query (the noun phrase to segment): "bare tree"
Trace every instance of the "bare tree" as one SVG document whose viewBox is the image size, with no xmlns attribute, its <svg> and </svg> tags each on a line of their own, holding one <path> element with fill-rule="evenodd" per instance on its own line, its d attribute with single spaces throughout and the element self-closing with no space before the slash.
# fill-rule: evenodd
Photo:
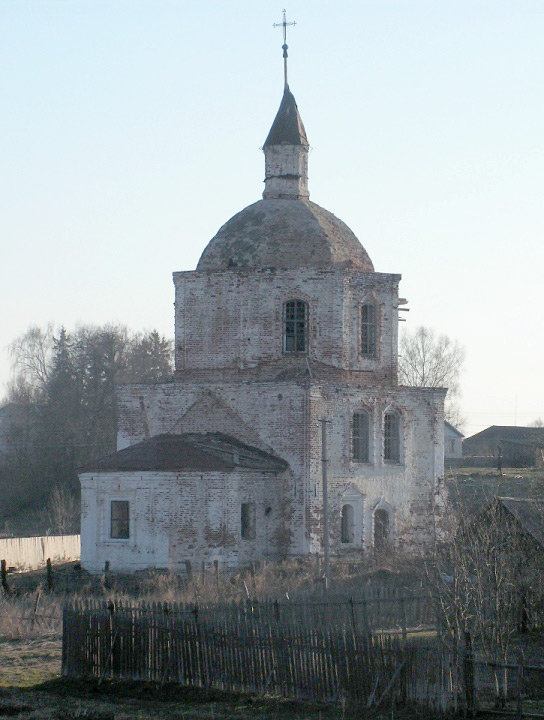
<svg viewBox="0 0 544 720">
<path fill-rule="evenodd" d="M 447 501 L 446 515 L 452 523 L 450 541 L 446 546 L 436 545 L 427 565 L 443 631 L 442 638 L 456 650 L 463 642 L 467 632 L 474 638 L 477 652 L 498 665 L 506 665 L 513 637 L 525 624 L 530 625 L 531 608 L 527 598 L 542 598 L 541 550 L 522 531 L 513 517 L 506 511 L 501 498 L 495 497 L 477 513 L 463 497 L 459 486 L 454 483 L 449 495 L 455 502 Z M 504 704 L 507 688 L 507 673 L 496 668 L 495 679 L 497 703 Z"/>
<path fill-rule="evenodd" d="M 465 358 L 465 350 L 458 342 L 443 334 L 437 336 L 432 329 L 421 326 L 412 333 L 407 332 L 401 337 L 399 345 L 399 383 L 413 387 L 448 388 L 448 394 L 446 404 L 446 419 L 458 428 L 465 421 L 461 416 L 459 406 L 457 401 L 460 395 L 460 379 Z"/>
<path fill-rule="evenodd" d="M 18 401 L 33 402 L 43 391 L 47 382 L 49 373 L 54 344 L 54 332 L 52 324 L 48 324 L 44 329 L 37 326 L 32 326 L 22 335 L 14 340 L 9 346 L 9 352 L 12 364 L 13 377 L 8 390 L 8 396 Z"/>
<path fill-rule="evenodd" d="M 47 504 L 42 513 L 43 527 L 47 527 L 47 531 L 52 533 L 61 535 L 78 533 L 80 525 L 80 501 L 76 494 L 61 486 L 55 486 L 50 496 Z"/>
<path fill-rule="evenodd" d="M 32 327 L 12 344 L 13 378 L 7 398 L 18 410 L 25 423 L 20 420 L 9 429 L 10 446 L 9 461 L 0 466 L 0 491 L 2 498 L 0 518 L 17 513 L 20 508 L 45 504 L 52 488 L 57 485 L 77 494 L 77 468 L 93 459 L 114 451 L 116 446 L 117 412 L 116 384 L 123 382 L 166 382 L 173 377 L 173 342 L 155 332 L 135 333 L 121 325 L 100 326 L 80 326 L 73 330 Z M 65 526 L 66 522 L 59 523 L 59 497 L 50 512 L 57 517 L 56 527 Z M 66 506 L 70 498 L 65 497 L 62 504 Z"/>
</svg>

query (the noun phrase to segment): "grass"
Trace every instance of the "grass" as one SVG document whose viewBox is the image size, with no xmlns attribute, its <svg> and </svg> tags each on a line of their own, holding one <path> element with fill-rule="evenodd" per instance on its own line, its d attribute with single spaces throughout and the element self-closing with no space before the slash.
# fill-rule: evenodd
<svg viewBox="0 0 544 720">
<path fill-rule="evenodd" d="M 537 499 L 544 497 L 544 470 L 540 468 L 504 468 L 501 476 L 494 468 L 453 468 L 450 470 L 446 469 L 446 478 L 454 507 L 461 506 L 471 512 L 476 512 L 496 495 L 508 497 L 529 498 Z"/>
<path fill-rule="evenodd" d="M 296 702 L 277 697 L 258 697 L 247 694 L 235 694 L 216 691 L 137 683 L 107 682 L 100 686 L 95 682 L 70 682 L 58 679 L 27 690 L 15 688 L 0 690 L 0 717 L 14 715 L 25 720 L 260 720 L 360 720 L 365 716 L 360 709 L 343 706 L 331 707 L 310 703 Z M 395 710 L 394 719 L 401 720 L 432 719 L 432 714 L 412 710 Z M 383 713 L 371 713 L 372 720 L 384 720 L 391 717 L 391 710 L 384 709 Z"/>
<path fill-rule="evenodd" d="M 61 679 L 61 607 L 67 597 L 96 597 L 129 601 L 193 602 L 238 601 L 251 597 L 270 595 L 285 599 L 285 595 L 321 599 L 323 591 L 316 578 L 319 572 L 314 559 L 262 565 L 222 574 L 218 580 L 212 572 L 203 577 L 197 573 L 191 582 L 167 572 L 151 572 L 128 576 L 111 576 L 111 587 L 105 587 L 101 579 L 75 570 L 73 565 L 54 568 L 56 588 L 51 594 L 46 592 L 44 570 L 8 576 L 12 592 L 0 597 L 0 718 L 10 715 L 29 720 L 186 720 L 216 719 L 264 720 L 320 718 L 324 720 L 347 720 L 361 717 L 361 713 L 344 706 L 334 707 L 289 701 L 278 697 L 261 697 L 182 687 L 159 687 L 144 683 L 78 682 Z M 338 592 L 357 595 L 366 574 L 376 568 L 367 564 L 363 566 L 355 560 L 335 566 L 335 584 Z M 411 719 L 418 716 L 412 713 L 403 716 Z"/>
<path fill-rule="evenodd" d="M 8 576 L 13 592 L 7 596 L 0 596 L 0 718 L 12 716 L 27 720 L 199 720 L 207 719 L 272 720 L 303 720 L 314 718 L 324 720 L 347 720 L 364 717 L 360 708 L 344 706 L 333 707 L 290 701 L 277 697 L 261 697 L 182 687 L 160 687 L 147 683 L 96 682 L 68 681 L 60 677 L 61 655 L 60 615 L 63 602 L 69 597 L 119 598 L 125 601 L 197 602 L 240 601 L 248 597 L 267 596 L 322 599 L 322 586 L 315 581 L 319 571 L 314 559 L 262 565 L 222 574 L 218 580 L 212 572 L 204 576 L 197 574 L 191 582 L 170 573 L 158 571 L 111 577 L 111 587 L 105 587 L 101 579 L 75 570 L 73 565 L 54 568 L 56 588 L 51 594 L 45 591 L 43 571 Z M 367 581 L 377 575 L 381 582 L 384 572 L 397 587 L 416 580 L 422 571 L 414 564 L 395 565 L 391 559 L 378 566 L 359 562 L 354 558 L 335 564 L 332 595 L 357 596 Z M 431 713 L 411 709 L 393 712 L 396 720 L 434 717 Z M 392 718 L 391 709 L 384 709 L 382 715 L 373 713 L 371 718 Z M 413 640 L 428 640 L 434 633 L 419 633 Z"/>
<path fill-rule="evenodd" d="M 5 640 L 0 642 L 0 687 L 30 687 L 59 677 L 61 668 L 61 640 L 59 636 L 53 638 Z"/>
</svg>

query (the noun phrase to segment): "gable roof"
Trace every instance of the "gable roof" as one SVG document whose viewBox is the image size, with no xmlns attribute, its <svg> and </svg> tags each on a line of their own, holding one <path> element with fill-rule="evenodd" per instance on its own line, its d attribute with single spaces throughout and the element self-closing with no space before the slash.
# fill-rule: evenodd
<svg viewBox="0 0 544 720">
<path fill-rule="evenodd" d="M 447 421 L 444 421 L 444 425 L 450 430 L 458 436 L 462 438 L 464 437 L 464 434 L 460 432 L 457 428 Z"/>
<path fill-rule="evenodd" d="M 288 468 L 288 463 L 280 458 L 257 448 L 245 444 L 233 437 L 220 433 L 186 433 L 177 435 L 173 434 L 160 434 L 130 446 L 115 453 L 91 462 L 80 468 L 79 472 L 136 471 L 191 471 L 230 472 L 240 469 L 274 473 L 282 472 Z"/>
<path fill-rule="evenodd" d="M 513 516 L 526 533 L 530 535 L 543 549 L 544 547 L 544 501 L 540 500 L 524 499 L 505 497 L 497 497 L 497 501 L 506 512 Z"/>
<path fill-rule="evenodd" d="M 493 425 L 466 439 L 464 443 L 470 443 L 490 439 L 499 442 L 503 440 L 513 442 L 513 441 L 522 442 L 528 444 L 536 444 L 544 442 L 544 427 L 499 426 Z"/>
</svg>

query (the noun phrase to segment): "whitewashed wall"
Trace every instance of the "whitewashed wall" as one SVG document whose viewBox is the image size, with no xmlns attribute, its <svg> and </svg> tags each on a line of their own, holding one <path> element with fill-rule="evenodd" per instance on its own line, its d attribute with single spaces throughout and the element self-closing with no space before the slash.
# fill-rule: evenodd
<svg viewBox="0 0 544 720">
<path fill-rule="evenodd" d="M 111 570 L 131 572 L 152 567 L 168 568 L 174 571 L 185 571 L 187 560 L 194 568 L 216 561 L 223 567 L 234 567 L 267 557 L 276 559 L 286 550 L 289 538 L 285 528 L 285 478 L 256 471 L 241 470 L 228 473 L 212 472 L 120 472 L 84 473 L 80 476 L 82 496 L 82 567 L 92 573 L 101 573 L 107 560 Z M 111 538 L 111 501 L 129 501 L 129 538 Z M 253 503 L 255 532 L 248 538 L 241 537 L 241 503 Z"/>
<path fill-rule="evenodd" d="M 0 539 L 0 559 L 5 559 L 8 567 L 14 567 L 18 570 L 28 570 L 37 569 L 44 566 L 48 558 L 53 562 L 66 562 L 79 560 L 81 555 L 80 542 L 80 534 L 75 535 L 24 537 Z"/>
</svg>

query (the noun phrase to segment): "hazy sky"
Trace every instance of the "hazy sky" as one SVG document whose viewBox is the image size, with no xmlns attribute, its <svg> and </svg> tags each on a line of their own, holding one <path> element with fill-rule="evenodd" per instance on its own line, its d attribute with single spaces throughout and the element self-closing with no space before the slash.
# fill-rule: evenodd
<svg viewBox="0 0 544 720">
<path fill-rule="evenodd" d="M 265 159 L 260 151 L 281 99 L 283 78 L 279 22 L 283 6 L 263 0 L 1 0 L 0 5 L 0 141 L 1 325 L 0 384 L 10 379 L 6 346 L 31 325 L 121 322 L 136 330 L 156 328 L 173 336 L 173 271 L 193 269 L 203 248 L 226 220 L 262 195 Z M 540 0 L 347 0 L 334 4 L 317 0 L 290 0 L 287 17 L 298 22 L 289 34 L 289 77 L 312 147 L 309 170 L 311 199 L 343 218 L 361 240 L 379 272 L 402 272 L 401 294 L 409 299 L 408 328 L 425 325 L 458 339 L 467 349 L 462 401 L 468 435 L 492 424 L 525 424 L 544 414 L 542 307 L 544 126 L 544 2 Z"/>
</svg>

